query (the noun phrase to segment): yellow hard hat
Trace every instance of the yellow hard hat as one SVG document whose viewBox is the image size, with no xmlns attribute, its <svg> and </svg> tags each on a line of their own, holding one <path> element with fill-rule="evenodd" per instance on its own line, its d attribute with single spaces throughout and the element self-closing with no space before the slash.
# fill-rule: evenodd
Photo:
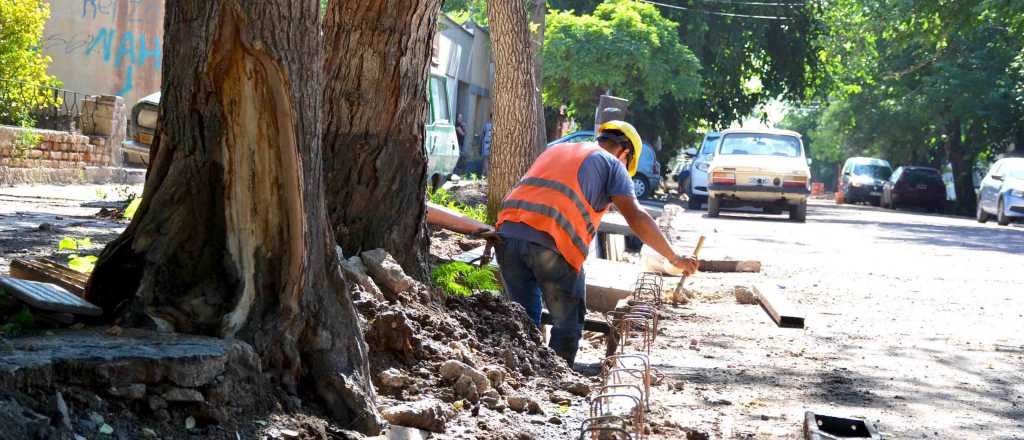
<svg viewBox="0 0 1024 440">
<path fill-rule="evenodd" d="M 629 141 L 633 149 L 633 153 L 631 161 L 627 166 L 627 170 L 630 176 L 635 175 L 638 167 L 643 148 L 643 144 L 640 136 L 634 127 L 630 123 L 619 120 L 614 120 L 603 123 L 598 127 L 597 132 L 599 136 L 605 131 L 611 130 L 621 132 Z"/>
</svg>

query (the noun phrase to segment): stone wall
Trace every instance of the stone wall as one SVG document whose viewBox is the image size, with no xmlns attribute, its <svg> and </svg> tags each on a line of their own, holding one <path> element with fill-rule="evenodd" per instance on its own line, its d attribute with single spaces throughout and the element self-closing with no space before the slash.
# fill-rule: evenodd
<svg viewBox="0 0 1024 440">
<path fill-rule="evenodd" d="M 112 164 L 112 154 L 104 136 L 89 136 L 59 131 L 30 129 L 8 126 L 0 126 L 0 166 L 19 168 L 52 168 L 56 169 L 75 168 L 81 169 L 87 166 L 108 166 Z"/>
</svg>

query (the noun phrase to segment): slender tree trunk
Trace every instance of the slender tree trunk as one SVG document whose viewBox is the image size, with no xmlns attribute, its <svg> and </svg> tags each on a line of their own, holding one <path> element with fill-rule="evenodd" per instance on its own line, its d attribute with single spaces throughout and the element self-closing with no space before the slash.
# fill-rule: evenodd
<svg viewBox="0 0 1024 440">
<path fill-rule="evenodd" d="M 542 92 L 543 86 L 543 59 L 542 54 L 546 25 L 546 0 L 533 0 L 533 6 L 531 14 L 531 26 L 532 30 L 531 35 L 533 42 L 532 46 L 533 51 L 534 67 L 533 71 L 536 91 L 535 95 L 537 112 L 539 116 L 538 133 L 539 138 L 537 144 L 539 148 L 534 154 L 538 155 L 542 152 L 548 140 L 545 113 L 544 109 Z"/>
<path fill-rule="evenodd" d="M 105 318 L 133 326 L 151 326 L 172 331 L 237 338 L 249 342 L 261 357 L 264 371 L 273 374 L 290 393 L 318 397 L 339 421 L 369 434 L 380 430 L 362 332 L 334 252 L 334 237 L 328 225 L 323 190 L 319 125 L 323 82 L 319 5 L 317 0 L 168 0 L 166 7 L 161 120 L 141 205 L 128 229 L 104 250 L 88 285 L 88 299 L 104 308 Z"/>
<path fill-rule="evenodd" d="M 518 0 L 490 0 L 488 10 L 495 66 L 495 76 L 493 114 L 494 125 L 490 163 L 491 169 L 488 179 L 488 213 L 490 218 L 495 218 L 502 201 L 511 189 L 526 172 L 543 147 L 538 133 L 543 124 L 537 109 L 537 97 L 527 12 L 525 4 Z"/>
<path fill-rule="evenodd" d="M 944 130 L 947 137 L 946 142 L 947 154 L 951 163 L 957 202 L 957 211 L 963 214 L 969 214 L 974 212 L 977 201 L 973 181 L 974 167 L 976 159 L 975 155 L 965 150 L 962 141 L 962 123 L 960 119 L 954 117 L 946 122 Z"/>
<path fill-rule="evenodd" d="M 427 160 L 424 144 L 424 130 L 431 45 L 441 0 L 370 0 L 361 2 L 330 1 L 325 18 L 326 47 L 323 133 L 325 184 L 329 218 L 338 242 L 347 253 L 382 247 L 393 255 L 408 273 L 422 280 L 427 278 L 428 236 L 425 227 L 425 179 Z"/>
</svg>

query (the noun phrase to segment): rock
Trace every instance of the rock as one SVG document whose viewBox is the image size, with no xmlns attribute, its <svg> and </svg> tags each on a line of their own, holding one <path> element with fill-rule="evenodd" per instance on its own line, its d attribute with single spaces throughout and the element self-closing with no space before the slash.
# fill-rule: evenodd
<svg viewBox="0 0 1024 440">
<path fill-rule="evenodd" d="M 556 416 L 552 416 L 552 417 L 548 419 L 548 423 L 556 425 L 560 425 L 562 424 L 562 420 L 558 417 Z"/>
<path fill-rule="evenodd" d="M 431 438 L 432 434 L 428 431 L 415 428 L 400 426 L 393 426 L 387 431 L 386 440 L 425 440 Z"/>
<path fill-rule="evenodd" d="M 146 385 L 142 384 L 130 384 L 128 385 L 112 387 L 108 389 L 108 393 L 114 396 L 124 398 L 130 400 L 138 400 L 144 398 L 146 394 Z"/>
<path fill-rule="evenodd" d="M 147 401 L 147 403 L 150 409 L 155 412 L 161 410 L 166 409 L 168 404 L 166 400 L 158 396 L 150 396 Z"/>
<path fill-rule="evenodd" d="M 516 395 L 508 398 L 508 404 L 510 408 L 518 412 L 527 412 L 531 414 L 539 414 L 543 413 L 539 403 L 535 400 L 529 397 L 522 395 Z"/>
<path fill-rule="evenodd" d="M 38 225 L 38 230 L 41 231 L 46 232 L 50 232 L 54 231 L 55 228 L 53 224 L 44 222 Z"/>
<path fill-rule="evenodd" d="M 411 343 L 414 331 L 405 313 L 398 309 L 385 311 L 381 313 L 369 323 L 366 338 L 367 343 L 371 350 L 385 352 L 394 352 L 402 354 L 406 361 L 410 363 L 415 360 L 415 353 Z"/>
<path fill-rule="evenodd" d="M 190 403 L 204 402 L 206 400 L 199 391 L 193 389 L 179 388 L 172 388 L 162 394 L 162 396 L 167 402 Z"/>
<path fill-rule="evenodd" d="M 62 393 L 57 392 L 55 396 L 55 401 L 57 410 L 60 417 L 60 421 L 63 427 L 69 431 L 73 431 L 73 427 L 71 422 L 70 413 L 69 409 L 63 397 Z"/>
<path fill-rule="evenodd" d="M 499 390 L 504 382 L 505 372 L 500 366 L 491 366 L 485 366 L 483 369 L 485 375 L 489 381 L 492 387 Z"/>
<path fill-rule="evenodd" d="M 342 250 L 340 246 L 336 246 L 339 263 L 345 275 L 347 280 L 363 288 L 363 290 L 380 299 L 384 298 L 378 287 L 370 277 L 367 272 L 367 268 L 359 256 L 353 256 L 347 259 L 344 258 Z"/>
<path fill-rule="evenodd" d="M 442 364 L 440 368 L 440 372 L 443 378 L 448 381 L 458 380 L 463 375 L 469 376 L 475 383 L 478 392 L 483 392 L 491 389 L 491 383 L 485 374 L 460 361 L 454 360 L 449 360 Z"/>
<path fill-rule="evenodd" d="M 581 397 L 587 397 L 591 392 L 591 388 L 588 384 L 578 381 L 563 384 L 563 388 L 574 395 Z"/>
<path fill-rule="evenodd" d="M 290 429 L 283 429 L 279 432 L 283 437 L 284 438 L 298 438 L 300 437 L 300 433 L 298 431 Z"/>
<path fill-rule="evenodd" d="M 111 435 L 115 432 L 114 431 L 113 427 L 108 424 L 102 424 L 99 429 L 99 433 L 102 434 L 107 435 Z"/>
<path fill-rule="evenodd" d="M 557 390 L 549 393 L 549 401 L 556 404 L 563 405 L 567 405 L 571 402 L 571 398 L 569 394 L 564 391 Z"/>
<path fill-rule="evenodd" d="M 711 393 L 707 393 L 702 396 L 706 402 L 710 405 L 720 405 L 725 406 L 732 405 L 732 402 L 723 396 L 718 394 Z"/>
<path fill-rule="evenodd" d="M 157 433 L 152 429 L 148 428 L 142 428 L 142 432 L 145 437 L 150 438 L 155 438 L 157 437 Z"/>
<path fill-rule="evenodd" d="M 388 299 L 396 299 L 398 294 L 407 291 L 416 283 L 415 280 L 408 276 L 394 258 L 381 248 L 369 251 L 363 252 L 361 258 L 366 267 L 368 272 L 377 283 L 382 286 L 394 296 Z"/>
<path fill-rule="evenodd" d="M 405 387 L 416 382 L 414 381 L 416 380 L 406 375 L 399 370 L 394 368 L 390 368 L 378 374 L 378 382 L 383 386 L 397 389 Z"/>
<path fill-rule="evenodd" d="M 693 428 L 683 428 L 682 430 L 686 435 L 685 440 L 708 440 L 712 437 L 705 431 L 699 429 Z"/>
<path fill-rule="evenodd" d="M 97 425 L 102 425 L 106 422 L 103 416 L 97 413 L 93 412 L 92 412 L 88 415 L 90 421 Z"/>
<path fill-rule="evenodd" d="M 435 399 L 426 399 L 416 402 L 392 407 L 384 409 L 381 414 L 386 421 L 394 425 L 423 429 L 434 432 L 441 433 L 445 432 L 447 421 L 454 415 L 451 406 Z"/>
<path fill-rule="evenodd" d="M 46 434 L 49 430 L 50 420 L 49 418 L 30 409 L 22 406 L 10 396 L 0 396 L 0 426 L 3 430 L 0 434 L 1 438 L 18 439 L 49 438 Z"/>
<path fill-rule="evenodd" d="M 752 289 L 748 287 L 744 286 L 735 286 L 733 292 L 737 303 L 747 305 L 754 305 L 758 304 L 756 296 Z"/>
<path fill-rule="evenodd" d="M 468 400 L 469 401 L 475 403 L 479 401 L 479 393 L 475 382 L 471 376 L 464 374 L 459 377 L 454 386 L 454 389 L 457 397 Z"/>
</svg>

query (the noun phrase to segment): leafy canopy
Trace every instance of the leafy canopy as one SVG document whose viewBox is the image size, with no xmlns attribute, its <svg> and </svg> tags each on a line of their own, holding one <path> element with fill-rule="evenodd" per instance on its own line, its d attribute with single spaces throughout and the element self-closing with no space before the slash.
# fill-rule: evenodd
<svg viewBox="0 0 1024 440">
<path fill-rule="evenodd" d="M 0 97 L 0 122 L 11 124 L 31 125 L 31 112 L 41 107 L 54 104 L 54 98 L 39 87 L 57 85 L 56 79 L 46 73 L 46 68 L 51 60 L 40 52 L 39 43 L 43 37 L 43 29 L 50 12 L 48 3 L 42 0 L 0 0 Z"/>
<path fill-rule="evenodd" d="M 572 11 L 553 11 L 547 16 L 544 48 L 544 99 L 547 106 L 568 105 L 571 114 L 582 120 L 594 114 L 598 96 L 606 91 L 621 97 L 656 105 L 666 98 L 681 100 L 698 96 L 701 88 L 700 65 L 697 59 L 678 37 L 675 23 L 663 17 L 654 5 L 627 0 L 610 0 L 598 6 L 592 14 L 578 16 Z"/>
</svg>

